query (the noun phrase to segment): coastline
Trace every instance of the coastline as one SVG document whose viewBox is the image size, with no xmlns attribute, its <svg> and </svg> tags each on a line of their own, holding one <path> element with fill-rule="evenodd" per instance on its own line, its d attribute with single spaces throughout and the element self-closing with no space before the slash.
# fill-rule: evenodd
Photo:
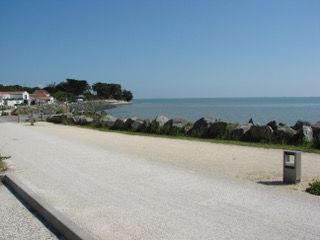
<svg viewBox="0 0 320 240">
<path fill-rule="evenodd" d="M 312 123 L 320 121 L 320 97 L 284 97 L 275 98 L 271 97 L 267 98 L 194 98 L 172 99 L 133 99 L 133 106 L 124 106 L 120 108 L 111 109 L 109 114 L 121 118 L 138 117 L 143 119 L 148 118 L 153 118 L 160 114 L 172 118 L 182 118 L 190 121 L 194 121 L 202 117 L 214 117 L 229 122 L 246 123 L 251 117 L 255 123 L 263 124 L 268 122 L 274 120 L 288 124 L 293 124 L 298 120 L 304 120 Z"/>
<path fill-rule="evenodd" d="M 69 108 L 75 111 L 81 112 L 79 111 L 89 112 L 93 112 L 106 110 L 117 107 L 117 106 L 128 105 L 132 104 L 132 102 L 128 102 L 123 100 L 105 99 L 101 100 L 94 100 L 86 101 L 71 103 L 68 104 Z"/>
</svg>

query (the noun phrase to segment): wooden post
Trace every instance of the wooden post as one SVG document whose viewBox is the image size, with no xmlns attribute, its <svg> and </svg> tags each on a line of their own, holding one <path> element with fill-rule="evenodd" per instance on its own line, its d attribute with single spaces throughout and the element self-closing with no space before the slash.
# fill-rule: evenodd
<svg viewBox="0 0 320 240">
<path fill-rule="evenodd" d="M 32 110 L 29 116 L 30 125 L 33 126 L 34 126 L 34 122 L 33 113 Z"/>
</svg>

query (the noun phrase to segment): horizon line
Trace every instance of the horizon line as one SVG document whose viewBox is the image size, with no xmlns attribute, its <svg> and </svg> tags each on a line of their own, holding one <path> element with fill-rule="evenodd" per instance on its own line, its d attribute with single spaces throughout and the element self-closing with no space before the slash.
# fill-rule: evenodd
<svg viewBox="0 0 320 240">
<path fill-rule="evenodd" d="M 229 96 L 225 97 L 138 97 L 137 99 L 135 96 L 133 100 L 152 99 L 151 100 L 170 99 L 217 99 L 236 98 L 320 98 L 320 96 L 236 96 L 232 97 Z"/>
</svg>

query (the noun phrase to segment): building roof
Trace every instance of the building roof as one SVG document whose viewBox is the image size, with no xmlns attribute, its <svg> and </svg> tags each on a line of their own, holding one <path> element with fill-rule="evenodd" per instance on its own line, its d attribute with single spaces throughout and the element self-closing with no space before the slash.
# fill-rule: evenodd
<svg viewBox="0 0 320 240">
<path fill-rule="evenodd" d="M 45 90 L 41 89 L 37 89 L 39 90 L 35 90 L 31 95 L 30 93 L 30 97 L 31 99 L 44 100 L 48 100 L 48 101 L 52 99 L 52 98 L 49 93 Z"/>
<path fill-rule="evenodd" d="M 39 90 L 36 90 L 31 94 L 36 95 L 45 95 L 50 96 L 50 95 L 46 90 L 42 89 L 37 89 Z"/>
<path fill-rule="evenodd" d="M 39 95 L 34 94 L 30 94 L 30 98 L 32 99 L 45 100 L 50 100 L 53 98 L 51 96 Z"/>
<path fill-rule="evenodd" d="M 13 91 L 11 92 L 0 92 L 0 95 L 11 95 L 22 94 L 26 92 L 27 91 Z"/>
</svg>

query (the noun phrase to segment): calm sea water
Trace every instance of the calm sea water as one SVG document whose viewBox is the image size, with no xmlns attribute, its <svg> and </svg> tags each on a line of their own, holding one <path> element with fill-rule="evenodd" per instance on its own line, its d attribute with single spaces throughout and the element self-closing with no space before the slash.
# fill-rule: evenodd
<svg viewBox="0 0 320 240">
<path fill-rule="evenodd" d="M 135 116 L 141 118 L 153 118 L 158 115 L 164 115 L 170 118 L 178 117 L 193 121 L 198 119 L 204 116 L 217 118 L 223 120 L 232 122 L 245 123 L 252 117 L 254 122 L 265 123 L 271 120 L 275 120 L 289 124 L 293 124 L 298 120 L 304 120 L 312 122 L 320 121 L 320 97 L 305 97 L 293 98 L 220 98 L 196 99 L 135 99 L 132 104 L 118 107 L 107 111 L 112 115 L 125 118 Z"/>
</svg>

